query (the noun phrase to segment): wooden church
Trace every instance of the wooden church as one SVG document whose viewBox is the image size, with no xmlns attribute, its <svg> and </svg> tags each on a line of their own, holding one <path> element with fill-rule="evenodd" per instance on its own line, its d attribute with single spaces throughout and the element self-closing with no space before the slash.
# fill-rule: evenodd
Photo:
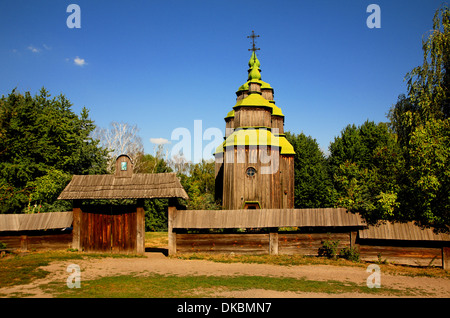
<svg viewBox="0 0 450 318">
<path fill-rule="evenodd" d="M 249 37 L 253 39 L 252 53 L 249 61 L 248 78 L 247 82 L 240 86 L 236 93 L 236 103 L 225 118 L 226 127 L 225 140 L 216 150 L 215 157 L 216 199 L 221 199 L 223 209 L 273 209 L 294 208 L 294 149 L 285 137 L 284 130 L 284 116 L 280 108 L 275 104 L 273 88 L 268 83 L 261 80 L 260 62 L 257 57 L 254 39 L 254 33 Z"/>
</svg>

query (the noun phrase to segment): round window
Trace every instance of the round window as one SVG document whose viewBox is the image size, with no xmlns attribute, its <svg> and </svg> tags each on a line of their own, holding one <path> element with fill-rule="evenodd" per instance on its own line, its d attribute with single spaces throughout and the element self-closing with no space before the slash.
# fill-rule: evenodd
<svg viewBox="0 0 450 318">
<path fill-rule="evenodd" d="M 247 168 L 246 172 L 247 176 L 252 177 L 256 175 L 256 169 L 252 167 L 248 167 L 250 168 Z"/>
</svg>

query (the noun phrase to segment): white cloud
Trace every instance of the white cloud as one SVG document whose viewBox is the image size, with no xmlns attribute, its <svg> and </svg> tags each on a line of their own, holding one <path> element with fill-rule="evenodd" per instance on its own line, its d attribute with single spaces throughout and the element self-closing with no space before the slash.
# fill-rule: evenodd
<svg viewBox="0 0 450 318">
<path fill-rule="evenodd" d="M 150 138 L 150 142 L 154 144 L 170 144 L 170 141 L 164 138 Z"/>
<path fill-rule="evenodd" d="M 27 47 L 27 49 L 34 53 L 39 53 L 41 50 L 31 45 Z"/>
<path fill-rule="evenodd" d="M 86 59 L 79 58 L 78 55 L 75 59 L 74 57 L 74 63 L 79 66 L 83 66 L 87 64 L 85 60 Z"/>
</svg>

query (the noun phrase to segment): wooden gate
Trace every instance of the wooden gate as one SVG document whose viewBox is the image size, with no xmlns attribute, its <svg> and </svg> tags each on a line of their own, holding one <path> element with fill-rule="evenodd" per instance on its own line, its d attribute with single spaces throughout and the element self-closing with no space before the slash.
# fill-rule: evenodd
<svg viewBox="0 0 450 318">
<path fill-rule="evenodd" d="M 106 206 L 97 206 L 83 207 L 83 212 L 81 216 L 81 223 L 83 224 L 80 235 L 82 248 L 86 251 L 107 252 L 132 253 L 136 251 L 137 225 L 137 215 L 135 206 L 116 206 L 108 205 Z"/>
</svg>

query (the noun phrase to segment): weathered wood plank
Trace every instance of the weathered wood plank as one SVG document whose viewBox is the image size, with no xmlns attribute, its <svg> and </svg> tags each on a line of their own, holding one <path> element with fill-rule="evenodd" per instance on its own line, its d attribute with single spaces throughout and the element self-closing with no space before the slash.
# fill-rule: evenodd
<svg viewBox="0 0 450 318">
<path fill-rule="evenodd" d="M 354 226 L 363 227 L 365 224 L 359 215 L 349 213 L 344 209 L 268 209 L 252 210 L 188 210 L 176 211 L 177 215 L 173 224 L 173 228 L 248 228 L 293 226 L 302 227 L 315 227 Z M 343 222 L 337 225 L 331 219 L 336 218 L 335 214 L 339 214 Z"/>
<path fill-rule="evenodd" d="M 26 242 L 28 250 L 49 250 L 66 249 L 70 247 L 72 243 L 72 233 L 56 234 L 45 234 L 41 235 L 35 233 L 26 235 Z M 8 249 L 10 248 L 21 249 L 21 239 L 23 235 L 9 235 L 7 236 L 0 236 L 0 241 L 6 244 Z"/>
<path fill-rule="evenodd" d="M 443 246 L 442 249 L 441 260 L 442 258 L 442 268 L 445 270 L 449 270 L 450 268 L 450 247 L 447 246 Z"/>
<path fill-rule="evenodd" d="M 176 214 L 176 207 L 174 206 L 169 206 L 168 209 L 168 254 L 171 255 L 175 255 L 177 252 L 177 236 L 173 229 L 174 220 L 178 217 L 188 216 L 190 215 L 183 214 L 185 215 Z"/>
<path fill-rule="evenodd" d="M 269 254 L 269 234 L 176 234 L 177 246 L 177 252 L 182 253 L 194 253 L 198 252 L 217 253 L 229 253 L 233 252 L 237 254 Z"/>
<path fill-rule="evenodd" d="M 380 257 L 382 261 L 386 260 L 393 263 L 409 265 L 422 266 L 434 265 L 435 266 L 442 266 L 442 250 L 439 248 L 415 247 L 387 246 L 364 245 L 360 244 L 360 256 L 362 260 L 373 261 L 377 261 Z"/>
<path fill-rule="evenodd" d="M 322 246 L 322 242 L 326 240 L 339 240 L 338 250 L 339 249 L 350 246 L 350 233 L 292 233 L 294 234 L 279 233 L 278 236 L 279 240 L 278 244 L 279 248 L 279 254 L 293 254 L 314 255 L 318 255 L 318 249 Z"/>
</svg>

